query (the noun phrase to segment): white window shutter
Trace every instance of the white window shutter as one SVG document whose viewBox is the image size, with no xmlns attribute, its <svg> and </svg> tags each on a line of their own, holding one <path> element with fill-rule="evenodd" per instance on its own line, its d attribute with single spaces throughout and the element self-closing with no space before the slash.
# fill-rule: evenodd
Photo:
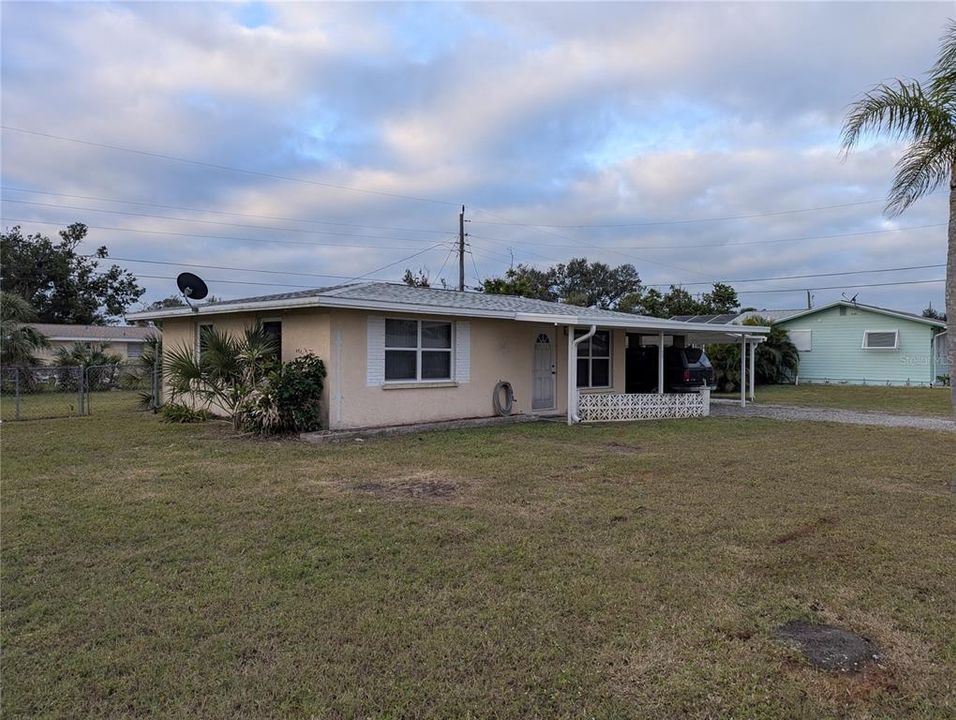
<svg viewBox="0 0 956 720">
<path fill-rule="evenodd" d="M 455 331 L 456 344 L 455 351 L 455 380 L 460 384 L 466 384 L 470 382 L 470 323 L 467 321 L 457 321 Z"/>
<path fill-rule="evenodd" d="M 367 321 L 367 386 L 380 386 L 384 384 L 385 374 L 385 318 L 381 316 L 368 316 Z"/>
</svg>

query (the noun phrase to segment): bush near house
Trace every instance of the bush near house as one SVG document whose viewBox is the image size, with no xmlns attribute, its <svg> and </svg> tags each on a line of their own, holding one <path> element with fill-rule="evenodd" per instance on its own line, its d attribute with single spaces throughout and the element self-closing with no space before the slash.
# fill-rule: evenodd
<svg viewBox="0 0 956 720">
<path fill-rule="evenodd" d="M 207 411 L 221 411 L 230 419 L 235 430 L 263 435 L 271 435 L 283 432 L 315 430 L 320 428 L 320 399 L 326 372 L 323 360 L 309 353 L 283 365 L 277 357 L 275 341 L 257 325 L 236 336 L 213 329 L 204 330 L 201 339 L 202 351 L 197 358 L 191 348 L 185 346 L 172 350 L 166 360 L 164 371 L 172 391 L 173 403 Z"/>
</svg>

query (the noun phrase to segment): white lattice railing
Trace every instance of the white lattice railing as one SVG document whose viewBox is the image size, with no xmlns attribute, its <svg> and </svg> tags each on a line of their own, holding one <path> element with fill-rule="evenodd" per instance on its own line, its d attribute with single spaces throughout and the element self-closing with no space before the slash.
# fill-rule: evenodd
<svg viewBox="0 0 956 720">
<path fill-rule="evenodd" d="M 709 415 L 709 391 L 700 393 L 660 394 L 583 394 L 579 396 L 578 414 L 582 422 L 628 421 L 632 420 L 697 417 Z"/>
</svg>

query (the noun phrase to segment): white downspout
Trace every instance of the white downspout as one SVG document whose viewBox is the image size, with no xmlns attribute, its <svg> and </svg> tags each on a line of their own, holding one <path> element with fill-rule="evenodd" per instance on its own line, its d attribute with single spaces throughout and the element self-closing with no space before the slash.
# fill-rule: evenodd
<svg viewBox="0 0 956 720">
<path fill-rule="evenodd" d="M 658 337 L 658 383 L 657 394 L 664 394 L 664 334 L 662 330 Z"/>
<path fill-rule="evenodd" d="M 579 343 L 590 338 L 595 334 L 597 329 L 596 325 L 591 325 L 589 331 L 579 338 L 574 338 L 574 326 L 568 326 L 568 368 L 567 375 L 568 379 L 567 400 L 567 420 L 569 426 L 580 421 L 577 411 L 577 387 L 576 383 L 577 375 L 577 347 Z"/>
</svg>

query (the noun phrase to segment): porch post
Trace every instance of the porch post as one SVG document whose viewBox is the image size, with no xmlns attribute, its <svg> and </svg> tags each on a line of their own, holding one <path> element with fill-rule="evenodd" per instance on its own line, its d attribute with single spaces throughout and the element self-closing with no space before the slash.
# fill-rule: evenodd
<svg viewBox="0 0 956 720">
<path fill-rule="evenodd" d="M 746 407 L 746 391 L 747 387 L 746 376 L 746 354 L 747 344 L 744 336 L 742 334 L 740 342 L 740 407 Z"/>
<path fill-rule="evenodd" d="M 567 425 L 574 425 L 574 407 L 576 403 L 576 377 L 577 373 L 576 350 L 576 346 L 574 342 L 574 333 L 575 327 L 572 325 L 566 326 L 567 334 Z"/>
<path fill-rule="evenodd" d="M 658 394 L 664 394 L 664 334 L 662 330 L 658 337 L 659 342 L 658 365 Z"/>
<path fill-rule="evenodd" d="M 750 365 L 749 370 L 750 374 L 749 381 L 749 394 L 751 402 L 755 401 L 755 354 L 757 343 L 750 343 Z"/>
</svg>

